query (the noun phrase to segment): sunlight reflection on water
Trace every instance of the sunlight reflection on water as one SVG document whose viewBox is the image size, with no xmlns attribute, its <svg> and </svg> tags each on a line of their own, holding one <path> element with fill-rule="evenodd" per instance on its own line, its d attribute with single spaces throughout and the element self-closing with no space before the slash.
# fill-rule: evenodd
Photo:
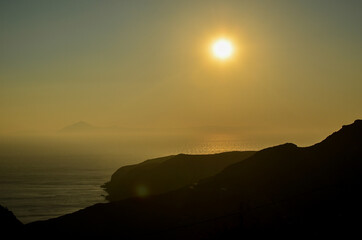
<svg viewBox="0 0 362 240">
<path fill-rule="evenodd" d="M 32 158 L 24 163 L 16 158 L 8 158 L 0 156 L 0 204 L 10 209 L 23 223 L 27 223 L 38 220 L 43 220 L 56 217 L 73 212 L 99 202 L 105 202 L 103 195 L 106 194 L 100 186 L 109 180 L 113 172 L 122 166 L 132 163 L 136 163 L 151 158 L 180 153 L 191 154 L 208 154 L 231 151 L 253 150 L 258 149 L 256 145 L 247 144 L 247 142 L 218 136 L 200 141 L 184 141 L 177 144 L 169 145 L 158 144 L 153 143 L 148 145 L 143 143 L 142 147 L 143 151 L 137 151 L 138 155 L 134 153 L 128 155 L 133 156 L 132 160 L 124 161 L 122 160 L 111 163 L 103 160 L 87 160 L 78 158 L 55 156 L 54 160 L 45 158 L 38 162 L 36 158 Z M 144 189 L 140 188 L 140 195 L 146 194 Z M 62 162 L 61 167 L 54 164 Z"/>
</svg>

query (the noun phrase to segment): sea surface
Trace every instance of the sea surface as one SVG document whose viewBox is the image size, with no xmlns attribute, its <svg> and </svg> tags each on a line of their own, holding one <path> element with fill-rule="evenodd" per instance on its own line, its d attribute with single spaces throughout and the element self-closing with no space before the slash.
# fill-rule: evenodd
<svg viewBox="0 0 362 240">
<path fill-rule="evenodd" d="M 73 212 L 96 203 L 105 202 L 103 195 L 105 194 L 100 185 L 109 180 L 114 169 L 100 168 L 80 168 L 66 167 L 56 168 L 40 166 L 29 167 L 3 168 L 0 172 L 0 204 L 11 210 L 23 223 L 27 223 L 38 220 L 44 220 Z"/>
<path fill-rule="evenodd" d="M 65 155 L 62 150 L 56 151 L 50 151 L 40 154 L 40 150 L 50 148 L 39 143 L 36 147 L 31 146 L 32 151 L 21 151 L 25 145 L 19 145 L 3 146 L 0 157 L 0 204 L 6 207 L 14 213 L 19 220 L 25 223 L 53 218 L 79 210 L 97 203 L 106 202 L 104 197 L 105 193 L 100 186 L 110 180 L 112 173 L 122 166 L 132 163 L 137 163 L 151 158 L 180 153 L 195 154 L 205 154 L 239 150 L 254 150 L 261 147 L 246 145 L 244 141 L 228 140 L 212 140 L 199 142 L 186 142 L 172 145 L 157 146 L 144 143 L 138 146 L 139 150 L 132 150 L 133 153 L 112 155 L 103 156 L 98 153 L 87 155 Z M 126 151 L 131 148 L 126 146 L 122 151 Z M 12 147 L 13 151 L 4 151 Z"/>
</svg>

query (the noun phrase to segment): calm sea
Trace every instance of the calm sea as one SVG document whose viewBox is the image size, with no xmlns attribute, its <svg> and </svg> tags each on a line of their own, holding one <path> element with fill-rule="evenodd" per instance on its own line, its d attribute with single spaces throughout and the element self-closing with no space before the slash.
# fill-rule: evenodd
<svg viewBox="0 0 362 240">
<path fill-rule="evenodd" d="M 181 153 L 196 154 L 214 153 L 227 151 L 244 150 L 249 150 L 253 148 L 245 145 L 245 142 L 239 141 L 229 141 L 222 140 L 218 141 L 206 141 L 195 143 L 190 142 L 176 145 L 172 148 L 169 146 L 156 148 L 153 144 L 149 149 L 144 147 L 144 151 L 138 150 L 138 156 L 136 151 L 126 156 L 116 155 L 111 160 L 103 157 L 95 156 L 81 156 L 83 157 L 55 155 L 55 153 L 36 156 L 17 155 L 15 151 L 5 156 L 0 156 L 0 204 L 11 210 L 23 223 L 27 223 L 39 220 L 44 220 L 56 217 L 79 210 L 96 203 L 105 202 L 104 195 L 106 194 L 100 186 L 104 183 L 110 180 L 112 173 L 122 166 L 127 164 L 140 162 L 149 158 Z"/>
<path fill-rule="evenodd" d="M 0 204 L 11 210 L 23 223 L 27 223 L 38 220 L 43 220 L 59 216 L 64 214 L 73 212 L 90 205 L 104 201 L 104 193 L 100 185 L 109 180 L 114 169 L 88 167 L 83 169 L 82 168 L 64 167 L 57 168 L 40 166 L 35 166 L 31 167 L 6 168 L 2 168 L 0 172 Z"/>
</svg>

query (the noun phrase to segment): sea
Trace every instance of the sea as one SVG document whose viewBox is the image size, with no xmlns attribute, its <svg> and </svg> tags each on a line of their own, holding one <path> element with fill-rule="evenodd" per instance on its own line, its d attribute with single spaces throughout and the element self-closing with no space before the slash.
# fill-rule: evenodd
<svg viewBox="0 0 362 240">
<path fill-rule="evenodd" d="M 209 154 L 228 151 L 256 150 L 261 148 L 261 146 L 247 144 L 245 140 L 231 139 L 196 141 L 167 142 L 134 142 L 132 148 L 124 142 L 117 143 L 117 152 L 112 151 L 108 147 L 108 152 L 94 151 L 91 144 L 86 146 L 76 146 L 81 152 L 71 149 L 67 146 L 58 147 L 60 141 L 51 143 L 47 141 L 40 141 L 30 144 L 26 141 L 19 143 L 13 139 L 1 139 L 0 144 L 0 204 L 12 211 L 23 224 L 54 218 L 77 211 L 97 203 L 104 203 L 106 194 L 101 185 L 110 180 L 112 174 L 121 166 L 138 163 L 152 158 L 181 153 L 192 154 Z"/>
<path fill-rule="evenodd" d="M 0 172 L 0 204 L 12 211 L 21 222 L 27 223 L 39 220 L 45 220 L 76 211 L 96 203 L 105 202 L 103 195 L 106 194 L 100 186 L 110 179 L 113 169 L 94 167 L 77 168 L 64 166 L 59 168 L 47 167 L 43 165 L 30 167 L 2 168 Z"/>
</svg>

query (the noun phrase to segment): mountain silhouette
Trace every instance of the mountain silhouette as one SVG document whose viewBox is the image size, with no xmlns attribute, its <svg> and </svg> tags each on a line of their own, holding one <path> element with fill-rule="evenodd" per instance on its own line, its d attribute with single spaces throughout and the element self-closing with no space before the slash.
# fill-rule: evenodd
<svg viewBox="0 0 362 240">
<path fill-rule="evenodd" d="M 141 198 L 134 197 L 108 203 L 97 204 L 73 213 L 53 219 L 26 224 L 23 232 L 30 236 L 44 236 L 55 231 L 58 236 L 108 237 L 131 239 L 143 237 L 154 238 L 187 239 L 225 239 L 234 237 L 277 236 L 285 236 L 292 238 L 303 236 L 346 236 L 353 234 L 360 237 L 361 213 L 362 153 L 362 120 L 356 120 L 353 124 L 345 126 L 321 142 L 312 146 L 301 148 L 289 143 L 265 149 L 257 152 L 248 158 L 230 165 L 216 175 L 199 180 L 197 185 L 190 185 L 164 193 Z M 164 163 L 173 157 L 159 160 Z"/>
<path fill-rule="evenodd" d="M 98 129 L 98 128 L 91 125 L 83 121 L 79 121 L 79 122 L 73 124 L 65 127 L 58 132 L 65 133 L 81 133 L 90 132 Z"/>
<path fill-rule="evenodd" d="M 148 160 L 139 164 L 131 165 L 122 167 L 115 172 L 112 176 L 111 181 L 107 183 L 103 186 L 108 194 L 107 200 L 114 201 L 130 197 L 140 197 L 158 194 L 173 190 L 192 184 L 196 185 L 199 180 L 216 174 L 229 165 L 247 158 L 254 154 L 253 150 L 244 152 L 227 152 L 218 154 L 204 155 L 191 155 L 181 154 L 174 156 L 170 156 Z"/>
<path fill-rule="evenodd" d="M 10 236 L 13 237 L 17 235 L 19 231 L 21 231 L 23 224 L 15 217 L 13 213 L 6 208 L 1 205 L 0 206 L 0 237 L 3 239 Z"/>
</svg>

